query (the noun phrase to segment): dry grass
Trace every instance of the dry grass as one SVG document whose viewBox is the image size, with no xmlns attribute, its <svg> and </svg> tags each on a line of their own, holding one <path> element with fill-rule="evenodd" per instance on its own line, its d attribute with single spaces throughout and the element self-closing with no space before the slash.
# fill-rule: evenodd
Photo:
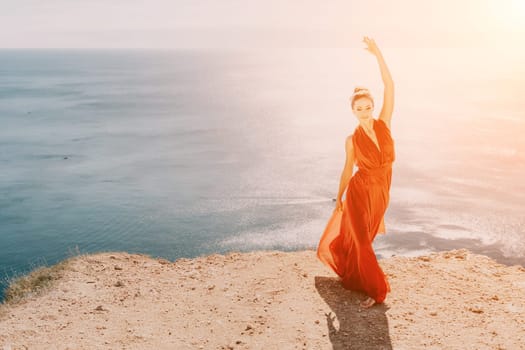
<svg viewBox="0 0 525 350">
<path fill-rule="evenodd" d="M 62 261 L 52 266 L 38 266 L 29 273 L 25 275 L 11 277 L 7 280 L 8 286 L 5 291 L 5 298 L 4 302 L 0 304 L 0 317 L 1 317 L 8 312 L 8 307 L 18 303 L 28 296 L 37 296 L 48 290 L 57 281 L 61 279 L 71 260 L 87 254 L 81 254 L 77 245 L 74 250 L 69 250 L 69 257 Z"/>
</svg>

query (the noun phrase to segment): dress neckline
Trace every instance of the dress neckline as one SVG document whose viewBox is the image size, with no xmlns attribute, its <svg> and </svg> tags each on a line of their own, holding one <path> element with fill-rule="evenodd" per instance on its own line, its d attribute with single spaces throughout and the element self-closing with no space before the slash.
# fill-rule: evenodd
<svg viewBox="0 0 525 350">
<path fill-rule="evenodd" d="M 382 150 L 381 150 L 379 138 L 376 129 L 376 119 L 372 118 L 373 120 L 373 124 L 372 126 L 374 130 L 378 143 L 378 145 L 376 145 L 376 144 L 372 139 L 366 132 L 360 123 L 358 127 L 362 129 L 362 131 L 366 136 L 372 143 L 379 153 L 382 153 Z"/>
</svg>

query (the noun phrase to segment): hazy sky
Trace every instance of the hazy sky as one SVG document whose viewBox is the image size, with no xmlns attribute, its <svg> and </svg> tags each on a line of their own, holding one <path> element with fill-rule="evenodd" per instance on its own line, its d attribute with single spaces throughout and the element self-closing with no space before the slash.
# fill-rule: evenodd
<svg viewBox="0 0 525 350">
<path fill-rule="evenodd" d="M 495 46 L 523 41 L 525 30 L 525 0 L 345 0 L 317 0 L 126 0 L 0 0 L 0 48 L 29 47 L 99 47 L 132 48 L 155 47 L 166 48 L 189 47 L 362 47 L 361 38 L 365 35 L 373 37 L 385 47 L 430 47 Z"/>
</svg>

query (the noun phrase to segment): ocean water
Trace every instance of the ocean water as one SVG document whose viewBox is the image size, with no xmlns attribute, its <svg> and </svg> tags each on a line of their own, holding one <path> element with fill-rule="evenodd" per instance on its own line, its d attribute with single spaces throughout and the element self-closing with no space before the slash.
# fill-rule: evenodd
<svg viewBox="0 0 525 350">
<path fill-rule="evenodd" d="M 42 265 L 50 265 L 68 257 L 73 250 L 83 253 L 119 250 L 138 252 L 171 259 L 232 251 L 315 249 L 332 210 L 344 161 L 344 139 L 358 125 L 347 101 L 355 85 L 369 86 L 375 98 L 377 118 L 382 102 L 382 82 L 374 57 L 360 49 L 265 50 L 0 50 L 0 301 L 8 279 Z M 385 217 L 387 235 L 379 235 L 374 243 L 378 258 L 417 254 L 465 247 L 507 264 L 525 264 L 525 101 L 520 97 L 525 85 L 523 57 L 469 49 L 392 49 L 383 51 L 397 87 L 392 132 L 396 148 L 390 204 Z"/>
</svg>

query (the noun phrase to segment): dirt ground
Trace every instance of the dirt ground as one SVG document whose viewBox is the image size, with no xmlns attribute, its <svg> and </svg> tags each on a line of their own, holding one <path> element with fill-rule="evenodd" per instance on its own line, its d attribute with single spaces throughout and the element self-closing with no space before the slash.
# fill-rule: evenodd
<svg viewBox="0 0 525 350">
<path fill-rule="evenodd" d="M 29 295 L 16 304 L 0 305 L 0 349 L 282 349 L 525 349 L 525 268 L 521 266 L 507 266 L 499 264 L 487 257 L 473 254 L 466 250 L 435 253 L 419 257 L 393 257 L 380 260 L 380 264 L 387 275 L 392 289 L 385 302 L 363 310 L 357 304 L 366 296 L 342 288 L 337 276 L 318 260 L 313 250 L 293 252 L 265 251 L 204 256 L 193 259 L 179 259 L 174 262 L 145 255 L 120 252 L 108 252 L 74 257 L 67 265 L 61 278 L 41 295 Z"/>
</svg>

